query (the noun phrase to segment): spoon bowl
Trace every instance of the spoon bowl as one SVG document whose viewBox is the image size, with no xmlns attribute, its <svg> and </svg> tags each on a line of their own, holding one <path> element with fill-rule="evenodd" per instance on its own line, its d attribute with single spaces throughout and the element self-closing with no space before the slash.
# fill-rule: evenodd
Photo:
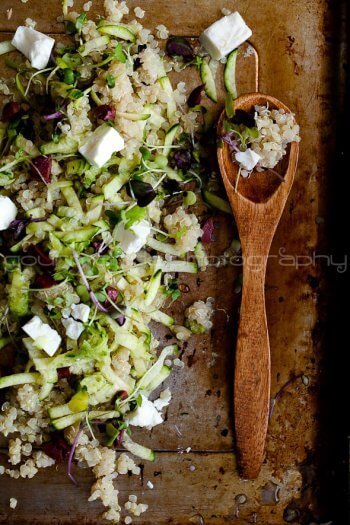
<svg viewBox="0 0 350 525">
<path fill-rule="evenodd" d="M 298 143 L 293 143 L 288 145 L 286 154 L 281 160 L 274 170 L 267 170 L 260 172 L 254 170 L 249 178 L 240 177 L 237 192 L 247 199 L 257 203 L 262 203 L 268 201 L 280 185 L 283 179 L 286 182 L 284 177 L 287 172 L 290 157 L 297 153 L 299 148 Z M 287 113 L 291 113 L 287 106 L 275 98 L 271 96 L 264 95 L 259 93 L 254 93 L 241 96 L 234 103 L 235 109 L 240 109 L 249 112 L 253 110 L 256 105 L 263 106 L 268 104 L 270 109 L 282 109 Z M 237 162 L 233 162 L 232 155 L 228 144 L 224 143 L 223 147 L 218 149 L 218 155 L 221 172 L 223 179 L 231 183 L 231 186 L 235 187 L 237 180 L 239 169 Z M 218 124 L 218 135 L 222 136 L 224 133 L 223 125 L 226 118 L 225 109 L 221 115 Z M 286 181 L 292 183 L 294 174 L 292 171 L 288 174 L 292 175 L 291 181 Z"/>
<path fill-rule="evenodd" d="M 270 400 L 270 347 L 265 305 L 265 285 L 266 267 L 272 241 L 292 186 L 297 166 L 299 147 L 298 142 L 293 142 L 288 146 L 286 154 L 273 171 L 258 172 L 254 170 L 248 178 L 242 177 L 239 172 L 239 165 L 233 160 L 232 153 L 227 143 L 218 148 L 218 158 L 221 174 L 236 222 L 242 247 L 243 277 L 242 297 L 235 357 L 234 401 L 234 410 L 236 442 L 240 473 L 243 478 L 250 479 L 256 478 L 259 473 L 263 459 L 268 424 Z M 256 105 L 267 106 L 272 109 L 282 109 L 286 112 L 291 113 L 287 106 L 273 97 L 257 93 L 251 93 L 234 100 L 234 110 L 240 109 L 250 112 Z M 219 119 L 218 128 L 218 136 L 224 136 L 224 122 L 226 115 L 225 110 Z"/>
</svg>

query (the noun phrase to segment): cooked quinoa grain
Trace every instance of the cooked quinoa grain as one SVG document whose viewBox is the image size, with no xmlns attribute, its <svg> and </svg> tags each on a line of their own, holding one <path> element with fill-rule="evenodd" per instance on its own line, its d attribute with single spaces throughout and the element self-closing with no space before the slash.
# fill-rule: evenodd
<svg viewBox="0 0 350 525">
<path fill-rule="evenodd" d="M 17 506 L 18 502 L 16 498 L 10 498 L 10 500 L 9 505 L 11 509 L 15 509 Z"/>
<path fill-rule="evenodd" d="M 261 168 L 274 168 L 282 158 L 286 152 L 287 145 L 292 142 L 299 142 L 300 138 L 299 134 L 300 128 L 295 122 L 294 115 L 287 113 L 282 109 L 278 110 L 272 109 L 262 106 L 256 106 L 255 109 L 256 112 L 255 117 L 257 128 L 260 134 L 258 138 L 252 138 L 252 148 L 261 158 L 258 164 Z"/>
</svg>

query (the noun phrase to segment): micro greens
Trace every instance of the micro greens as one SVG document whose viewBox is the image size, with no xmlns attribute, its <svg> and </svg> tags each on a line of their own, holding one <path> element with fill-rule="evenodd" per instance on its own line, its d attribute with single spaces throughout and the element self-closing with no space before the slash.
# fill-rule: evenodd
<svg viewBox="0 0 350 525">
<path fill-rule="evenodd" d="M 35 72 L 30 76 L 26 89 L 24 93 L 24 98 L 27 98 L 30 88 L 32 82 L 35 77 L 42 74 L 53 70 L 55 68 L 47 68 Z"/>
<path fill-rule="evenodd" d="M 87 21 L 87 13 L 81 13 L 77 18 L 75 23 L 75 27 L 78 33 L 80 33 L 83 27 Z"/>
<path fill-rule="evenodd" d="M 30 156 L 24 156 L 20 158 L 18 158 L 16 159 L 11 162 L 8 163 L 3 166 L 0 166 L 0 172 L 5 172 L 8 170 L 10 170 L 15 166 L 30 159 Z"/>
</svg>

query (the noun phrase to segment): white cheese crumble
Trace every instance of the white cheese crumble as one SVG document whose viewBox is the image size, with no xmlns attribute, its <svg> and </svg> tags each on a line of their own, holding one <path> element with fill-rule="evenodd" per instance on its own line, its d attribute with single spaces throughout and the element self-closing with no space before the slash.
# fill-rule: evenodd
<svg viewBox="0 0 350 525">
<path fill-rule="evenodd" d="M 241 151 L 236 153 L 235 156 L 236 161 L 241 165 L 243 169 L 249 171 L 253 170 L 261 158 L 256 152 L 249 148 L 245 151 Z"/>
<path fill-rule="evenodd" d="M 94 132 L 90 134 L 86 141 L 80 146 L 79 151 L 84 158 L 93 166 L 101 168 L 106 164 L 114 153 L 123 150 L 125 145 L 124 140 L 117 130 L 106 124 L 104 124 L 96 128 Z"/>
<path fill-rule="evenodd" d="M 132 413 L 128 415 L 125 419 L 129 424 L 133 426 L 144 427 L 150 429 L 162 423 L 163 419 L 154 404 L 144 396 L 141 394 L 142 400 L 142 404 Z"/>
<path fill-rule="evenodd" d="M 215 60 L 220 60 L 252 36 L 252 32 L 238 12 L 234 12 L 216 21 L 201 34 L 200 41 L 203 46 Z"/>
<path fill-rule="evenodd" d="M 147 239 L 151 232 L 151 225 L 147 220 L 143 220 L 133 225 L 127 230 L 124 225 L 121 221 L 116 227 L 113 234 L 114 238 L 119 242 L 121 247 L 125 254 L 130 255 L 138 252 L 145 246 Z"/>
<path fill-rule="evenodd" d="M 153 489 L 154 488 L 154 484 L 150 481 L 147 482 L 147 486 L 149 489 Z"/>
<path fill-rule="evenodd" d="M 83 321 L 81 322 L 85 323 L 88 321 L 90 312 L 90 307 L 87 305 L 83 304 L 79 303 L 81 304 L 73 304 L 71 307 L 71 314 L 74 319 L 78 321 Z"/>
<path fill-rule="evenodd" d="M 73 340 L 78 340 L 80 336 L 83 332 L 85 328 L 84 329 L 84 325 L 80 322 L 70 318 L 66 319 L 62 319 L 62 324 L 65 328 L 67 337 L 68 337 Z"/>
<path fill-rule="evenodd" d="M 51 357 L 55 354 L 59 347 L 61 343 L 61 338 L 57 331 L 53 329 L 47 324 L 42 322 L 38 316 L 34 316 L 29 322 L 22 327 L 23 331 L 32 338 L 36 347 L 43 350 Z"/>
<path fill-rule="evenodd" d="M 25 55 L 31 63 L 32 67 L 39 70 L 47 67 L 53 47 L 55 43 L 54 39 L 29 27 L 19 26 L 17 29 L 12 41 L 12 45 Z"/>
<path fill-rule="evenodd" d="M 172 397 L 171 392 L 169 388 L 166 389 L 160 393 L 160 395 L 158 399 L 154 401 L 154 405 L 158 411 L 162 411 L 161 410 L 169 405 Z"/>
<path fill-rule="evenodd" d="M 15 220 L 17 213 L 17 208 L 16 206 L 9 197 L 0 195 L 0 231 L 7 230 L 13 220 Z"/>
</svg>

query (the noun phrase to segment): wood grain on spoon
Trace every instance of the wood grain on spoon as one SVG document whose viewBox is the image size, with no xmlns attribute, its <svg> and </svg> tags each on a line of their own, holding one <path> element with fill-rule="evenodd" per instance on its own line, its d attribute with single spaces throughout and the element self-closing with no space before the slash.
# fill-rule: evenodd
<svg viewBox="0 0 350 525">
<path fill-rule="evenodd" d="M 263 460 L 269 413 L 270 389 L 270 348 L 265 303 L 265 279 L 267 262 L 273 237 L 285 206 L 294 179 L 299 153 L 299 143 L 293 142 L 288 147 L 287 153 L 277 167 L 280 177 L 270 170 L 260 173 L 254 171 L 249 178 L 240 177 L 237 163 L 232 160 L 232 152 L 227 144 L 218 148 L 218 158 L 222 177 L 237 225 L 242 247 L 243 269 L 243 284 L 240 317 L 235 356 L 234 403 L 235 430 L 240 473 L 243 478 L 252 479 L 258 476 Z M 250 111 L 257 105 L 268 105 L 272 109 L 282 109 L 290 113 L 289 109 L 282 103 L 273 97 L 257 93 L 243 95 L 234 102 L 235 109 Z M 223 111 L 218 126 L 218 136 L 224 135 L 223 124 L 226 117 Z"/>
</svg>

